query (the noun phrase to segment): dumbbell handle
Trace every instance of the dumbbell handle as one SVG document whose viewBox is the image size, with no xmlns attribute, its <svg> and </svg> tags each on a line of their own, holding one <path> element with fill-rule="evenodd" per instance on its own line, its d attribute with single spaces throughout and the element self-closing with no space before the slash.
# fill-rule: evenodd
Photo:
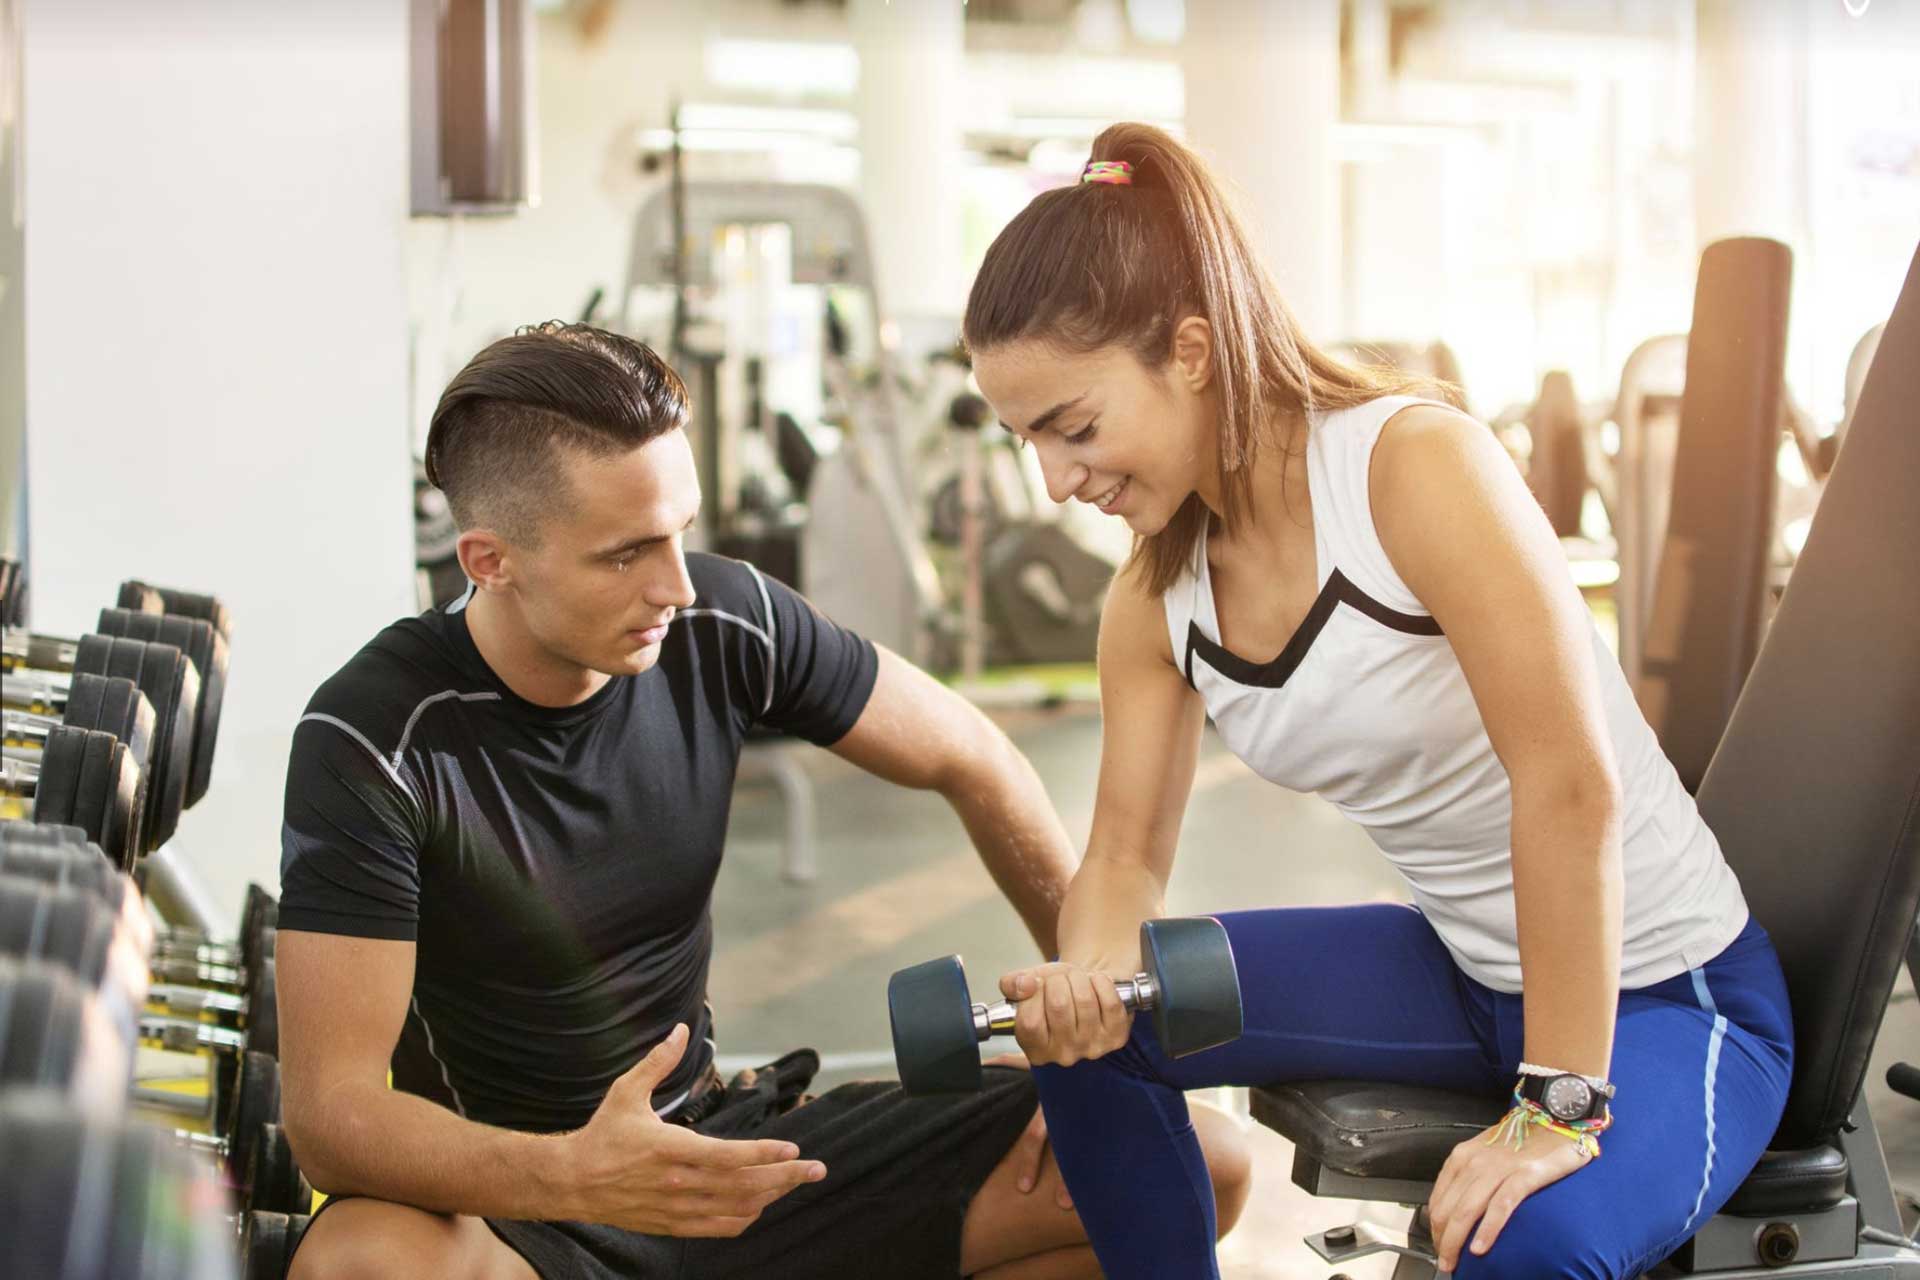
<svg viewBox="0 0 1920 1280">
<path fill-rule="evenodd" d="M 238 968 L 243 957 L 241 949 L 235 944 L 190 940 L 172 937 L 162 934 L 155 941 L 154 956 L 172 961 L 191 961 L 201 964 Z"/>
<path fill-rule="evenodd" d="M 39 774 L 39 753 L 12 748 L 0 749 L 0 791 L 29 796 L 34 795 Z"/>
<path fill-rule="evenodd" d="M 213 984 L 242 989 L 247 984 L 247 974 L 237 966 L 204 963 L 196 959 L 160 955 L 152 958 L 148 966 L 154 977 L 165 982 L 192 984 Z"/>
<path fill-rule="evenodd" d="M 5 683 L 4 704 L 11 708 L 42 714 L 62 714 L 71 694 L 72 680 L 70 674 L 58 674 L 37 669 L 23 668 L 9 671 Z"/>
<path fill-rule="evenodd" d="M 20 666 L 38 669 L 70 671 L 78 658 L 78 644 L 72 640 L 26 633 L 23 629 L 9 629 L 0 650 L 8 660 L 8 670 Z"/>
<path fill-rule="evenodd" d="M 144 1040 L 157 1042 L 160 1048 L 176 1052 L 191 1053 L 202 1048 L 241 1051 L 246 1048 L 246 1036 L 240 1032 L 193 1022 L 186 1022 L 143 1015 L 139 1022 L 140 1037 Z"/>
<path fill-rule="evenodd" d="M 976 1038 L 983 1041 L 997 1034 L 1010 1034 L 1014 1031 L 1017 1006 L 1006 1002 L 999 1002 L 992 1005 L 972 1004 L 973 1025 Z M 1115 987 L 1122 1006 L 1130 1012 L 1154 1009 L 1158 996 L 1157 985 L 1151 975 L 1141 971 L 1130 980 L 1115 980 Z"/>
<path fill-rule="evenodd" d="M 4 739 L 7 750 L 28 752 L 27 758 L 36 758 L 43 751 L 51 728 L 61 723 L 61 719 L 10 708 L 0 712 L 0 739 Z"/>
<path fill-rule="evenodd" d="M 147 998 L 148 1003 L 162 1006 L 178 1014 L 189 1014 L 203 1012 L 230 1013 L 245 1013 L 247 1002 L 244 997 L 234 993 L 208 990 L 200 987 L 160 983 L 149 987 Z"/>
<path fill-rule="evenodd" d="M 230 1140 L 209 1134 L 176 1128 L 168 1132 L 183 1146 L 189 1149 L 208 1153 L 224 1159 L 230 1149 Z"/>
</svg>

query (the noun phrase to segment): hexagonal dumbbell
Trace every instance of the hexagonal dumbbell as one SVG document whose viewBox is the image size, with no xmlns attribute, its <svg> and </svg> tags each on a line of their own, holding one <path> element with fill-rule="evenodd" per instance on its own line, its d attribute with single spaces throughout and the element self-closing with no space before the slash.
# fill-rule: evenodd
<svg viewBox="0 0 1920 1280">
<path fill-rule="evenodd" d="M 1208 916 L 1144 921 L 1139 932 L 1144 971 L 1115 984 L 1121 1003 L 1131 1011 L 1151 1013 L 1162 1048 L 1177 1058 L 1233 1041 L 1242 1031 L 1242 1001 L 1230 941 L 1220 922 Z M 889 981 L 888 1002 L 895 1056 L 903 1089 L 912 1094 L 976 1091 L 983 1085 L 979 1043 L 1014 1030 L 1016 1006 L 1009 1003 L 982 1004 L 971 1001 L 960 956 L 950 955 L 896 972 Z"/>
</svg>

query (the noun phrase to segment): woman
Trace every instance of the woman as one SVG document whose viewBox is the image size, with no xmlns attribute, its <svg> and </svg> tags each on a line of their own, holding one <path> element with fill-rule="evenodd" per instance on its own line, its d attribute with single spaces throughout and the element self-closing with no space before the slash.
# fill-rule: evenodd
<svg viewBox="0 0 1920 1280">
<path fill-rule="evenodd" d="M 1006 975 L 1002 991 L 1020 1002 L 1018 1038 L 1036 1065 L 1049 1131 L 1070 1191 L 1108 1278 L 1215 1276 L 1209 1187 L 1180 1090 L 1342 1076 L 1511 1095 L 1503 1124 L 1454 1150 L 1429 1201 L 1440 1267 L 1462 1277 L 1635 1276 L 1680 1245 L 1738 1186 L 1775 1130 L 1791 1074 L 1791 1019 L 1776 955 L 1573 588 L 1552 530 L 1489 431 L 1403 378 L 1341 365 L 1301 334 L 1198 158 L 1158 129 L 1120 124 L 1100 135 L 1080 184 L 1040 195 L 996 238 L 975 281 L 964 326 L 980 386 L 1009 430 L 1036 449 L 1053 499 L 1088 501 L 1130 525 L 1136 549 L 1110 590 L 1099 637 L 1104 751 L 1089 850 L 1061 910 L 1059 962 Z M 1407 879 L 1414 903 L 1223 914 L 1239 966 L 1247 1026 L 1238 1042 L 1174 1062 L 1118 1003 L 1111 978 L 1136 971 L 1138 923 L 1159 914 L 1206 718 L 1230 748 L 1269 781 L 1324 796 L 1362 826 Z"/>
</svg>

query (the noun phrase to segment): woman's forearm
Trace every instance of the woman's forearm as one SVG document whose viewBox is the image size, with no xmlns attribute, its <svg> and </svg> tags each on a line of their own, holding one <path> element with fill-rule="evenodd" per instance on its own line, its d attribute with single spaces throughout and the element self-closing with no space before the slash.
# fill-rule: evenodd
<svg viewBox="0 0 1920 1280">
<path fill-rule="evenodd" d="M 1523 975 L 1524 1061 L 1602 1078 L 1608 1076 L 1618 1000 L 1624 891 L 1620 845 L 1618 793 L 1610 784 L 1575 779 L 1514 785 L 1511 834 L 1518 935 Z"/>
<path fill-rule="evenodd" d="M 1141 861 L 1090 850 L 1068 889 L 1059 917 L 1060 960 L 1118 976 L 1131 976 L 1140 966 L 1138 935 L 1140 922 L 1164 914 L 1164 886 L 1158 876 Z"/>
</svg>

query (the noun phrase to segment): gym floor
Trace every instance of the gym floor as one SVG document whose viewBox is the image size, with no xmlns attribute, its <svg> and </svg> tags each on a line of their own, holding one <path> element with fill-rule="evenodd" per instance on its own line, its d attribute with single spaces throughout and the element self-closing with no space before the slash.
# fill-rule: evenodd
<svg viewBox="0 0 1920 1280">
<path fill-rule="evenodd" d="M 1033 944 L 978 862 L 958 821 L 938 796 L 905 791 L 871 778 L 823 751 L 807 748 L 803 760 L 817 792 L 819 877 L 812 885 L 790 885 L 779 876 L 785 808 L 771 784 L 744 783 L 736 793 L 729 844 L 714 901 L 717 948 L 710 984 L 724 1069 L 762 1062 L 801 1044 L 823 1054 L 822 1086 L 892 1073 L 885 999 L 886 979 L 896 969 L 943 953 L 962 954 L 975 998 L 988 999 L 1002 970 L 1032 960 Z M 1250 906 L 1332 904 L 1406 897 L 1398 877 L 1361 832 L 1322 800 L 1283 791 L 1259 779 L 1209 735 L 1202 752 L 1168 904 L 1174 914 Z M 1314 1199 L 1290 1183 L 1291 1144 L 1245 1118 L 1245 1090 L 1219 1090 L 1209 1098 L 1244 1117 L 1255 1153 L 1255 1188 L 1248 1209 L 1219 1255 L 1227 1280 L 1319 1278 L 1332 1272 L 1300 1242 L 1307 1232 L 1359 1219 L 1403 1225 L 1409 1213 L 1397 1206 Z M 1070 704 L 1057 709 L 1002 712 L 996 717 L 1035 765 L 1075 841 L 1083 844 L 1090 823 L 1099 758 L 1099 715 L 1094 706 Z M 1920 1104 L 1890 1094 L 1882 1083 L 1887 1064 L 1900 1058 L 1920 1059 L 1920 1012 L 1903 971 L 1868 1080 L 1869 1100 L 1886 1142 L 1895 1185 L 1920 1186 Z M 1393 1266 L 1384 1254 L 1344 1268 L 1356 1280 L 1385 1280 Z"/>
</svg>

